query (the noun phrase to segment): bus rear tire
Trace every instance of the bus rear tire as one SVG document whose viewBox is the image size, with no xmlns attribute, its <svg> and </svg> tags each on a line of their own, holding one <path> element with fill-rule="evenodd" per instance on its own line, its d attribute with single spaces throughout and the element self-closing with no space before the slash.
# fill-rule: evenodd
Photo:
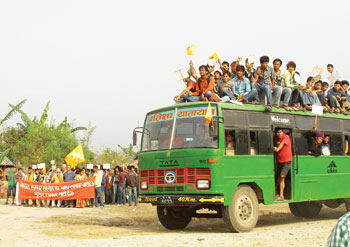
<svg viewBox="0 0 350 247">
<path fill-rule="evenodd" d="M 240 185 L 233 194 L 233 197 L 231 205 L 223 207 L 223 221 L 227 224 L 231 231 L 236 232 L 247 232 L 252 230 L 256 226 L 258 219 L 258 212 L 259 214 L 258 205 L 258 200 L 255 192 L 250 186 L 246 185 Z"/>
<path fill-rule="evenodd" d="M 306 202 L 290 203 L 289 202 L 289 207 L 293 215 L 298 216 L 296 217 L 314 218 L 318 216 L 322 208 L 322 203 L 318 202 L 310 201 Z"/>
<path fill-rule="evenodd" d="M 157 212 L 158 218 L 161 224 L 166 228 L 170 230 L 175 230 L 184 229 L 190 222 L 192 218 L 191 216 L 185 215 L 183 213 L 179 208 L 181 207 L 173 207 L 157 206 Z"/>
</svg>

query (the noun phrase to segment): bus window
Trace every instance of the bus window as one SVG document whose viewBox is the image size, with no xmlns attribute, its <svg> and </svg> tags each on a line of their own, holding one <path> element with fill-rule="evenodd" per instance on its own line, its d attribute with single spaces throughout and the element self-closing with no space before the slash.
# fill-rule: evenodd
<svg viewBox="0 0 350 247">
<path fill-rule="evenodd" d="M 226 130 L 225 133 L 225 143 L 226 151 L 226 155 L 235 155 L 235 131 L 233 130 Z"/>
<path fill-rule="evenodd" d="M 344 151 L 343 147 L 344 137 L 340 134 L 330 134 L 330 145 L 331 155 L 344 155 Z"/>
<path fill-rule="evenodd" d="M 296 151 L 297 155 L 308 155 L 308 151 L 309 147 L 307 139 L 302 133 L 296 132 L 295 132 L 294 136 L 295 140 L 294 144 L 296 148 Z"/>
<path fill-rule="evenodd" d="M 258 147 L 258 154 L 261 155 L 271 154 L 272 151 L 271 146 L 270 132 L 268 131 L 258 131 L 258 141 L 257 139 Z"/>
<path fill-rule="evenodd" d="M 255 131 L 250 131 L 250 155 L 257 155 L 257 132 Z"/>
<path fill-rule="evenodd" d="M 327 155 L 331 155 L 331 151 L 330 146 L 331 141 L 330 136 L 326 134 L 322 144 L 321 147 L 321 148 L 322 155 L 329 156 Z"/>
<path fill-rule="evenodd" d="M 246 130 L 237 130 L 236 133 L 235 137 L 236 145 L 236 155 L 246 155 L 250 154 L 249 142 L 248 137 L 248 131 Z"/>
</svg>

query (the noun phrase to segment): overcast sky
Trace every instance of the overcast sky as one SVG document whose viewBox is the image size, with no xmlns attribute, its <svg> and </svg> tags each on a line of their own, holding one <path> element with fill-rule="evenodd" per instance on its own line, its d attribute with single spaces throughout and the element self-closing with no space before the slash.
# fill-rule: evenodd
<svg viewBox="0 0 350 247">
<path fill-rule="evenodd" d="M 184 87 L 183 83 L 177 81 L 173 71 L 187 66 L 190 58 L 186 53 L 187 45 L 197 44 L 198 48 L 193 60 L 196 67 L 207 62 L 208 56 L 217 49 L 222 60 L 233 61 L 239 56 L 254 54 L 258 57 L 262 55 L 268 55 L 272 61 L 276 56 L 283 60 L 283 71 L 288 60 L 294 60 L 303 81 L 311 74 L 312 68 L 317 65 L 324 67 L 323 79 L 327 79 L 326 64 L 331 62 L 344 79 L 350 79 L 349 63 L 350 47 L 349 49 L 350 30 L 349 1 L 216 1 L 115 1 L 63 0 L 57 1 L 17 0 L 0 0 L 0 80 L 2 92 L 0 102 L 1 119 L 10 109 L 8 103 L 16 104 L 23 99 L 28 99 L 23 110 L 32 117 L 40 116 L 47 102 L 52 101 L 49 116 L 60 123 L 66 115 L 76 125 L 87 126 L 90 121 L 97 128 L 93 136 L 93 147 L 97 150 L 103 146 L 114 148 L 119 144 L 125 146 L 132 142 L 132 130 L 138 123 L 142 124 L 146 113 L 153 109 L 173 104 L 173 99 Z M 11 125 L 21 120 L 17 117 L 6 124 Z"/>
</svg>

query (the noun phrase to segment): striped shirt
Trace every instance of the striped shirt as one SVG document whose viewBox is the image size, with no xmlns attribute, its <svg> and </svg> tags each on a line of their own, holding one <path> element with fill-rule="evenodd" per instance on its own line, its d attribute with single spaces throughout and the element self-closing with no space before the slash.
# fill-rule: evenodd
<svg viewBox="0 0 350 247">
<path fill-rule="evenodd" d="M 333 229 L 329 237 L 328 236 L 327 246 L 330 247 L 343 247 L 350 246 L 350 212 L 347 213 L 341 217 L 339 219 L 336 225 Z"/>
</svg>

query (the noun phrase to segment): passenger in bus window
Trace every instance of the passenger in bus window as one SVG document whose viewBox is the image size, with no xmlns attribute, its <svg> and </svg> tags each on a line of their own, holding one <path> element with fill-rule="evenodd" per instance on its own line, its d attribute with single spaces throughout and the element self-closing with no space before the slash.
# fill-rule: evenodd
<svg viewBox="0 0 350 247">
<path fill-rule="evenodd" d="M 330 146 L 330 136 L 326 135 L 324 138 L 323 143 L 321 145 L 321 149 L 322 155 L 326 155 L 327 156 L 331 155 Z"/>
<path fill-rule="evenodd" d="M 171 136 L 172 132 L 172 128 L 170 126 L 167 131 L 167 136 L 165 140 L 161 143 L 160 148 L 163 149 L 168 149 L 170 146 Z M 174 138 L 172 146 L 174 148 L 179 148 L 183 147 L 183 139 L 181 137 L 177 136 L 177 131 L 175 128 L 174 137 Z"/>
<path fill-rule="evenodd" d="M 256 138 L 256 132 L 252 131 L 250 131 L 250 154 L 252 155 L 256 155 L 257 153 Z"/>
<path fill-rule="evenodd" d="M 348 137 L 346 136 L 344 136 L 344 141 L 345 153 L 344 151 L 345 155 L 349 155 L 349 144 Z"/>
<path fill-rule="evenodd" d="M 210 146 L 212 138 L 209 136 L 209 130 L 207 126 L 203 125 L 199 125 L 198 130 L 198 134 L 195 136 L 194 141 L 194 146 L 197 147 L 206 147 Z"/>
<path fill-rule="evenodd" d="M 321 146 L 323 142 L 325 136 L 323 132 L 320 131 L 316 132 L 316 134 L 313 132 L 317 129 L 317 125 L 316 122 L 310 132 L 305 133 L 305 137 L 307 138 L 309 147 L 308 149 L 308 153 L 309 155 L 313 155 L 316 157 L 322 155 L 322 151 Z"/>
<path fill-rule="evenodd" d="M 334 84 L 334 87 L 329 90 L 327 95 L 331 109 L 336 112 L 339 113 L 339 112 L 347 114 L 346 110 L 342 107 L 344 104 L 343 102 L 347 101 L 349 97 L 341 90 L 341 83 L 340 81 L 336 81 Z"/>
<path fill-rule="evenodd" d="M 235 153 L 235 147 L 234 132 L 232 133 L 228 131 L 226 131 L 225 141 L 226 151 L 226 155 L 234 155 Z"/>
<path fill-rule="evenodd" d="M 253 84 L 253 88 L 257 90 L 258 93 L 263 92 L 266 96 L 267 100 L 267 104 L 266 109 L 267 111 L 271 112 L 272 108 L 272 94 L 274 89 L 275 79 L 275 75 L 273 71 L 272 67 L 268 66 L 269 62 L 269 57 L 267 56 L 263 56 L 261 57 L 260 58 L 260 63 L 259 70 L 260 68 L 260 73 L 256 73 L 255 77 L 258 76 L 258 82 L 254 82 Z M 258 103 L 260 100 L 257 93 L 255 99 Z"/>
<path fill-rule="evenodd" d="M 291 167 L 292 155 L 292 148 L 290 138 L 287 134 L 284 133 L 282 129 L 278 128 L 276 128 L 275 133 L 276 134 L 275 138 L 275 142 L 274 151 L 276 152 L 277 160 L 277 175 L 279 176 L 277 182 L 276 187 L 276 189 L 279 184 L 280 191 L 280 195 L 275 199 L 280 200 L 284 200 L 285 179 Z"/>
</svg>

